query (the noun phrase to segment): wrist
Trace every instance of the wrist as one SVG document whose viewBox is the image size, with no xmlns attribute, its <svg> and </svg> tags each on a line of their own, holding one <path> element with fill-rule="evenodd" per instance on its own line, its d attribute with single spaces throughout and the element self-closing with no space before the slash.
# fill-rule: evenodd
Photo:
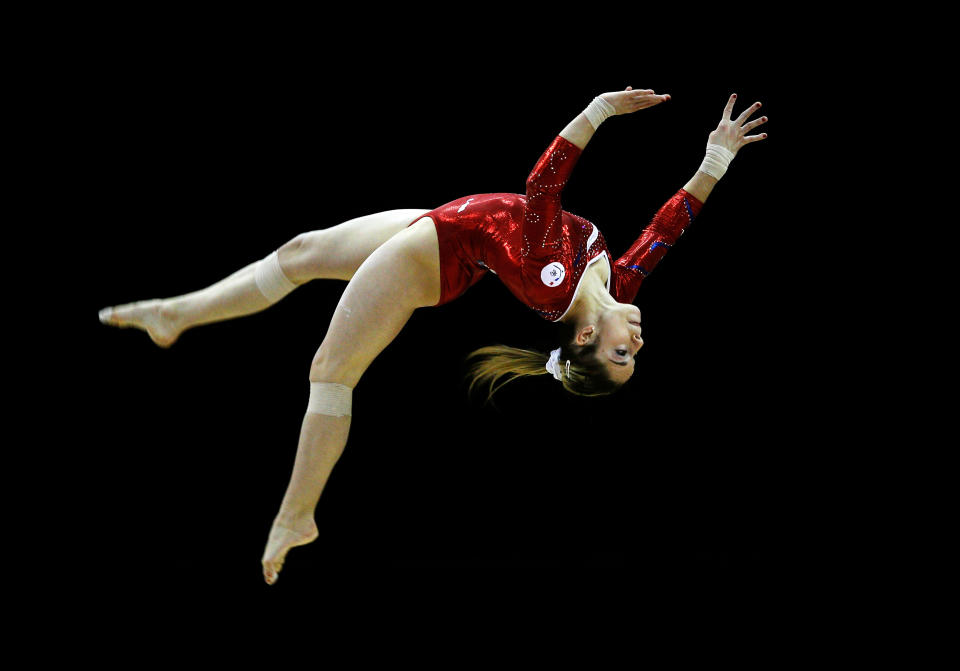
<svg viewBox="0 0 960 671">
<path fill-rule="evenodd" d="M 595 130 L 598 129 L 601 123 L 608 118 L 616 114 L 615 107 L 598 95 L 585 109 L 583 113 Z"/>
<path fill-rule="evenodd" d="M 698 171 L 706 174 L 718 180 L 722 178 L 728 168 L 730 163 L 736 154 L 720 144 L 707 144 L 706 154 Z"/>
</svg>

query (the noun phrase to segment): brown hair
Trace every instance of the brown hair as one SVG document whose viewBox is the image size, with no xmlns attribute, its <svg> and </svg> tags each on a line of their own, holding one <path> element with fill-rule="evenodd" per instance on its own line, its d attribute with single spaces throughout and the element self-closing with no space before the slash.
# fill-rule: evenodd
<svg viewBox="0 0 960 671">
<path fill-rule="evenodd" d="M 469 385 L 468 393 L 472 393 L 478 386 L 487 387 L 487 401 L 506 384 L 521 377 L 551 374 L 545 368 L 551 354 L 501 345 L 495 345 L 474 350 L 467 358 L 473 361 L 468 373 Z M 583 396 L 598 396 L 611 394 L 619 389 L 621 385 L 610 378 L 608 370 L 597 357 L 597 343 L 580 346 L 573 344 L 574 327 L 562 323 L 565 337 L 561 346 L 559 369 L 563 386 L 568 392 Z M 570 361 L 569 374 L 566 364 Z"/>
</svg>

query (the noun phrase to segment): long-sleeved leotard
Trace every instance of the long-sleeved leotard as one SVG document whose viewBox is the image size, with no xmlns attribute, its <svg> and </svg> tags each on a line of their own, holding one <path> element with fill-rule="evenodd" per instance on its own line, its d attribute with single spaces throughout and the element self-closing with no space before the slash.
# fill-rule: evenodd
<svg viewBox="0 0 960 671">
<path fill-rule="evenodd" d="M 610 256 L 604 237 L 592 223 L 562 209 L 560 195 L 581 153 L 580 149 L 559 135 L 540 158 L 526 181 L 526 195 L 507 193 L 478 194 L 460 198 L 423 215 L 433 218 L 438 233 L 442 288 L 439 306 L 461 295 L 489 271 L 494 272 L 515 296 L 545 319 L 559 322 L 572 304 L 584 272 L 593 262 L 605 261 L 610 265 Z M 642 282 L 699 212 L 702 204 L 681 188 L 659 211 L 627 253 L 611 264 L 607 287 L 615 299 L 621 302 L 632 302 Z"/>
</svg>

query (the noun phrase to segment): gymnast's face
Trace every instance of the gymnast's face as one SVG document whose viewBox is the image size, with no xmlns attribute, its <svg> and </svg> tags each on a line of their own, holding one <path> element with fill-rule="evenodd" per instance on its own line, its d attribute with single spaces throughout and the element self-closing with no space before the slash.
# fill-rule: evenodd
<svg viewBox="0 0 960 671">
<path fill-rule="evenodd" d="M 643 345 L 643 341 L 641 337 L 640 310 L 632 304 L 619 304 L 614 308 L 608 309 L 598 317 L 594 335 L 597 342 L 597 357 L 606 367 L 612 380 L 621 384 L 625 382 L 633 375 L 635 368 L 635 356 Z"/>
</svg>

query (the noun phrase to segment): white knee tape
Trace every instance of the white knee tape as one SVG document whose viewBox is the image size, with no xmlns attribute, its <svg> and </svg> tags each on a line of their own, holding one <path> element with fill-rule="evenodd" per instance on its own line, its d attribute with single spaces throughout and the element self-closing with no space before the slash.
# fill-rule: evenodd
<svg viewBox="0 0 960 671">
<path fill-rule="evenodd" d="M 272 303 L 276 303 L 297 287 L 288 279 L 281 269 L 278 257 L 279 252 L 275 251 L 256 264 L 255 270 L 255 279 L 260 292 Z"/>
<path fill-rule="evenodd" d="M 345 416 L 351 416 L 352 404 L 352 388 L 340 384 L 320 382 L 312 382 L 310 392 L 307 413 L 340 417 Z"/>
</svg>

